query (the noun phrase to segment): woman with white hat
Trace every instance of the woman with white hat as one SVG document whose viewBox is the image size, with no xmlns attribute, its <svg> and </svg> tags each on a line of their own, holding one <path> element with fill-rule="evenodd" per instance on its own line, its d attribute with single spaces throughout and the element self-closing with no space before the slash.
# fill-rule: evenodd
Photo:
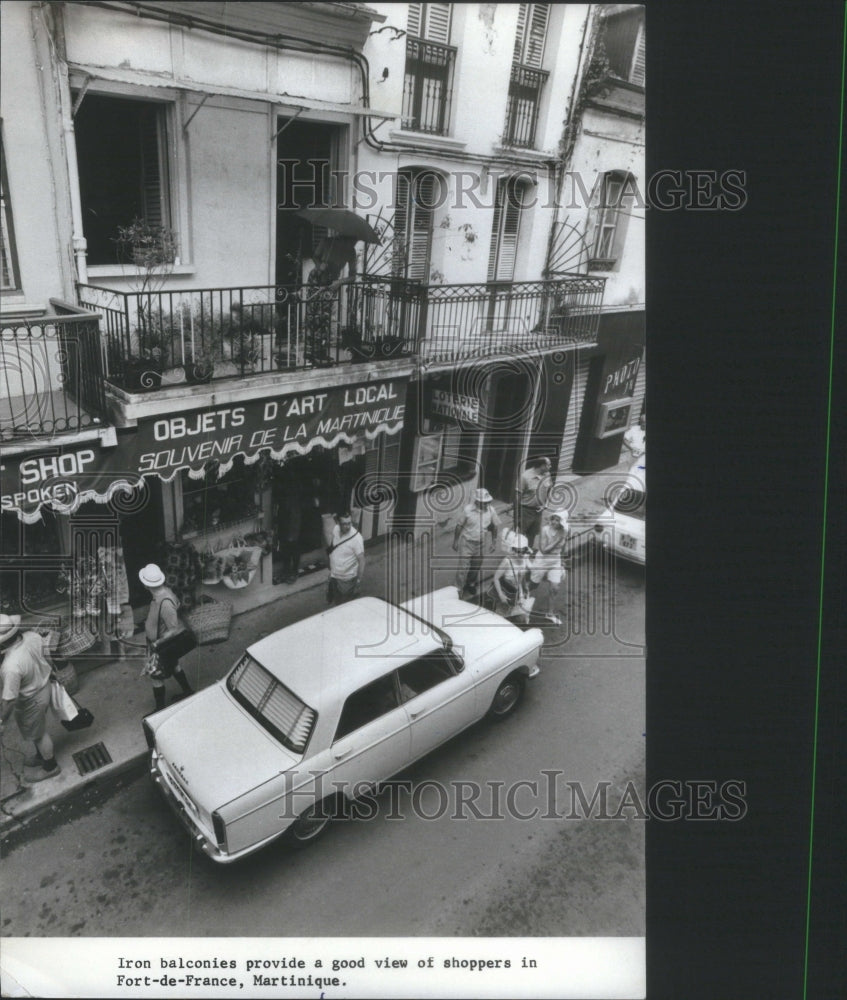
<svg viewBox="0 0 847 1000">
<path fill-rule="evenodd" d="M 183 691 L 174 700 L 184 697 L 194 692 L 178 661 L 156 654 L 161 640 L 179 631 L 181 627 L 177 614 L 178 602 L 175 594 L 165 585 L 166 577 L 158 565 L 150 563 L 139 572 L 139 579 L 151 594 L 151 601 L 145 625 L 148 653 L 147 673 L 151 676 L 156 711 L 165 707 L 165 680 L 173 675 Z"/>
<path fill-rule="evenodd" d="M 535 553 L 529 563 L 530 579 L 529 585 L 531 592 L 536 590 L 545 578 L 549 586 L 546 597 L 544 610 L 536 606 L 536 611 L 545 615 L 553 624 L 560 625 L 562 621 L 552 608 L 564 575 L 563 558 L 564 547 L 568 536 L 568 511 L 563 508 L 556 508 L 549 511 L 547 524 L 543 524 L 535 540 Z"/>
<path fill-rule="evenodd" d="M 14 713 L 22 737 L 35 743 L 35 755 L 24 759 L 25 777 L 28 782 L 38 782 L 58 775 L 61 770 L 55 758 L 53 742 L 46 728 L 47 712 L 50 702 L 50 682 L 52 666 L 46 654 L 44 640 L 35 630 L 20 631 L 20 616 L 9 616 L 0 614 L 0 652 L 3 656 L 0 672 L 2 683 L 2 725 Z"/>
</svg>

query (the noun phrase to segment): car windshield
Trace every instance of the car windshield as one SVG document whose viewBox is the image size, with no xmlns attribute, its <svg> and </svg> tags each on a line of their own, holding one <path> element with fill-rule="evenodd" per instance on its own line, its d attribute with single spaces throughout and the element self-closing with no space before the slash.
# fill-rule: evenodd
<svg viewBox="0 0 847 1000">
<path fill-rule="evenodd" d="M 303 753 L 313 730 L 316 712 L 304 703 L 246 652 L 227 678 L 227 687 L 236 699 L 260 724 L 287 748 L 296 753 Z"/>
<path fill-rule="evenodd" d="M 646 496 L 645 491 L 631 487 L 624 487 L 620 492 L 613 506 L 613 510 L 634 518 L 641 520 L 645 520 L 646 506 Z"/>
</svg>

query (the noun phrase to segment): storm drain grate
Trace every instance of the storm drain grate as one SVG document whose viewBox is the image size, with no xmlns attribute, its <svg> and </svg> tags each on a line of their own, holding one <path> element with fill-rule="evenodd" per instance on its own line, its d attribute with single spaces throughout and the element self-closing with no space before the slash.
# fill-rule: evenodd
<svg viewBox="0 0 847 1000">
<path fill-rule="evenodd" d="M 85 775 L 104 766 L 112 762 L 112 758 L 102 742 L 86 748 L 73 754 L 73 759 L 76 764 L 80 775 Z"/>
</svg>

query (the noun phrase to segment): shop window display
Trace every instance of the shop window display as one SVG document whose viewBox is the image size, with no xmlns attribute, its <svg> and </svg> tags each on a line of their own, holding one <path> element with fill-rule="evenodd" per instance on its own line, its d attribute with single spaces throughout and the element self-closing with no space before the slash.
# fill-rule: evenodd
<svg viewBox="0 0 847 1000">
<path fill-rule="evenodd" d="M 260 513 L 261 509 L 256 498 L 260 498 L 262 462 L 248 466 L 240 456 L 234 460 L 231 470 L 219 476 L 217 463 L 210 463 L 204 479 L 192 479 L 186 471 L 182 473 L 183 519 L 181 535 L 184 539 L 254 518 Z"/>
<path fill-rule="evenodd" d="M 6 614 L 19 614 L 52 607 L 63 600 L 62 594 L 66 591 L 65 574 L 62 568 L 62 545 L 56 516 L 45 509 L 40 520 L 26 525 L 11 513 L 0 514 L 0 552 L 8 558 L 0 576 L 0 611 Z M 30 569 L 25 566 L 28 557 L 34 557 L 44 568 Z M 21 559 L 21 565 L 15 566 L 16 557 Z M 55 560 L 55 566 L 48 565 Z"/>
</svg>

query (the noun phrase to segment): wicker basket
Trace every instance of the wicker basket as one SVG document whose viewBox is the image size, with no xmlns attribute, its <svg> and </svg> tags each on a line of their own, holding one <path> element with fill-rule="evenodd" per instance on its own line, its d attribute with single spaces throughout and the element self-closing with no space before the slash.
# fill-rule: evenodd
<svg viewBox="0 0 847 1000">
<path fill-rule="evenodd" d="M 214 600 L 205 595 L 201 595 L 199 604 L 194 609 L 183 616 L 186 623 L 193 631 L 199 644 L 206 644 L 225 640 L 229 637 L 233 608 L 231 604 Z"/>
<path fill-rule="evenodd" d="M 86 624 L 79 622 L 74 622 L 60 634 L 58 643 L 52 651 L 53 657 L 57 659 L 65 659 L 83 654 L 97 642 L 98 634 L 89 629 Z"/>
</svg>

